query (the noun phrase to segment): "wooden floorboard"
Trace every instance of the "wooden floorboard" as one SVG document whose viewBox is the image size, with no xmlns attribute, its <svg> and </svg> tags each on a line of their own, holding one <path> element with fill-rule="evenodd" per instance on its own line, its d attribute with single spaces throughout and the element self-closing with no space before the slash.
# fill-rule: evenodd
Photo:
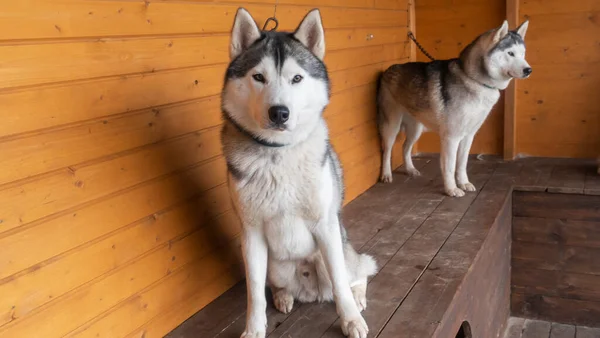
<svg viewBox="0 0 600 338">
<path fill-rule="evenodd" d="M 560 323 L 537 320 L 526 319 L 518 317 L 511 317 L 508 321 L 508 325 L 503 337 L 506 338 L 600 338 L 600 328 L 595 328 L 565 324 Z"/>
<path fill-rule="evenodd" d="M 431 337 L 438 330 L 441 322 L 448 320 L 444 316 L 472 266 L 481 254 L 481 249 L 506 202 L 512 189 L 525 191 L 579 194 L 600 194 L 600 179 L 592 175 L 596 168 L 588 161 L 545 159 L 525 159 L 514 162 L 503 162 L 496 158 L 481 160 L 471 157 L 469 164 L 469 177 L 479 190 L 475 193 L 469 193 L 463 198 L 444 197 L 438 157 L 428 156 L 414 159 L 423 176 L 412 178 L 395 171 L 393 184 L 377 184 L 345 207 L 342 218 L 350 239 L 357 251 L 370 253 L 378 262 L 379 272 L 370 279 L 367 292 L 368 308 L 363 314 L 370 328 L 370 337 Z M 171 332 L 167 337 L 206 337 L 237 338 L 245 328 L 246 296 L 244 283 L 240 283 Z M 268 293 L 268 337 L 342 337 L 334 304 L 295 304 L 292 313 L 282 314 L 273 308 L 269 292 Z M 545 332 L 545 324 L 529 320 L 512 320 L 515 338 L 526 332 Z M 534 207 L 524 208 L 521 217 L 536 217 Z M 568 334 L 568 329 L 556 325 L 555 336 L 562 330 Z M 595 213 L 590 215 L 585 221 L 595 222 Z M 548 325 L 548 334 L 542 338 L 550 337 L 552 325 Z"/>
</svg>

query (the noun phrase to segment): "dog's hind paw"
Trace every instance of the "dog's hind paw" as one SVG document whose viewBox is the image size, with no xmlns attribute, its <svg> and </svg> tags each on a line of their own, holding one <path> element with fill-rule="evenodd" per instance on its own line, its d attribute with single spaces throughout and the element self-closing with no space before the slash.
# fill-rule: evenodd
<svg viewBox="0 0 600 338">
<path fill-rule="evenodd" d="M 276 293 L 273 296 L 274 305 L 276 309 L 285 314 L 290 313 L 293 307 L 294 301 L 294 300 L 293 296 L 284 290 L 281 290 Z"/>
<path fill-rule="evenodd" d="M 353 320 L 347 321 L 342 321 L 342 330 L 345 336 L 352 338 L 367 338 L 368 332 L 368 327 L 364 319 L 361 315 L 359 318 Z"/>
<path fill-rule="evenodd" d="M 262 331 L 258 332 L 246 331 L 244 331 L 241 336 L 240 338 L 265 338 L 266 336 L 266 332 Z"/>
<path fill-rule="evenodd" d="M 455 197 L 463 197 L 465 194 L 465 192 L 461 189 L 457 187 L 453 187 L 455 188 L 447 188 L 445 191 L 448 196 Z"/>
<path fill-rule="evenodd" d="M 421 175 L 420 171 L 415 168 L 408 168 L 405 170 L 407 174 L 408 175 L 412 177 L 421 176 Z"/>
<path fill-rule="evenodd" d="M 356 285 L 351 288 L 354 298 L 354 299 L 359 311 L 361 312 L 366 309 L 367 305 L 366 292 L 367 285 L 366 283 L 363 283 Z"/>
<path fill-rule="evenodd" d="M 468 182 L 464 184 L 458 184 L 458 187 L 463 190 L 469 192 L 475 192 L 476 190 L 476 188 L 472 183 Z"/>
<path fill-rule="evenodd" d="M 392 174 L 390 173 L 382 173 L 380 179 L 381 182 L 386 183 L 391 183 L 393 181 Z"/>
</svg>

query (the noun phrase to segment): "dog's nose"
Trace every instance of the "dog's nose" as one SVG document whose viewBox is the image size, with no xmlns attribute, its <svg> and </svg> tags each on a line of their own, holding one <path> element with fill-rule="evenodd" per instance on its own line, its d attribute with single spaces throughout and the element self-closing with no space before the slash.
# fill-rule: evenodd
<svg viewBox="0 0 600 338">
<path fill-rule="evenodd" d="M 528 68 L 524 68 L 523 71 L 523 72 L 525 76 L 529 76 L 532 72 L 532 68 L 530 67 L 526 67 Z"/>
<path fill-rule="evenodd" d="M 289 118 L 289 114 L 290 114 L 289 110 L 286 106 L 276 105 L 278 106 L 273 106 L 269 108 L 268 112 L 270 121 L 278 125 L 280 125 L 286 122 Z"/>
</svg>

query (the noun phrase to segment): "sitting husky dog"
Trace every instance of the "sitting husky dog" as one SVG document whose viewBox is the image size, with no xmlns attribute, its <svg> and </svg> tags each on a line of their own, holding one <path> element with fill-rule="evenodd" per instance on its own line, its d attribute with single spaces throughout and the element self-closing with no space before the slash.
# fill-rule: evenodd
<svg viewBox="0 0 600 338">
<path fill-rule="evenodd" d="M 222 107 L 225 123 L 222 132 L 222 144 L 228 167 L 229 185 L 235 209 L 243 225 L 242 246 L 245 265 L 248 300 L 246 327 L 242 338 L 264 338 L 267 322 L 266 313 L 265 284 L 267 280 L 272 291 L 274 304 L 279 311 L 286 313 L 291 311 L 295 299 L 304 302 L 335 300 L 344 334 L 354 338 L 365 338 L 369 330 L 360 312 L 366 307 L 367 277 L 375 273 L 376 267 L 374 260 L 369 256 L 357 253 L 348 241 L 340 219 L 343 196 L 342 171 L 337 156 L 328 141 L 328 132 L 322 113 L 329 101 L 329 83 L 327 70 L 322 61 L 325 51 L 324 33 L 319 10 L 314 10 L 307 14 L 294 33 L 260 31 L 250 14 L 245 9 L 238 9 L 232 31 L 230 49 L 231 62 L 227 70 L 222 95 Z"/>
<path fill-rule="evenodd" d="M 391 152 L 397 135 L 401 128 L 405 129 L 406 137 L 403 147 L 404 164 L 409 175 L 419 175 L 419 171 L 414 167 L 411 157 L 412 147 L 425 129 L 439 132 L 441 139 L 441 167 L 446 195 L 460 197 L 467 191 L 476 191 L 467 176 L 467 162 L 470 149 L 474 136 L 500 97 L 500 90 L 506 88 L 512 78 L 526 78 L 532 73 L 532 69 L 526 61 L 524 40 L 528 24 L 527 20 L 514 31 L 509 31 L 507 20 L 501 27 L 482 34 L 462 51 L 457 59 L 428 62 L 413 62 L 389 67 L 381 76 L 378 93 L 379 125 L 383 151 L 381 178 L 383 182 L 392 182 L 391 161 Z"/>
</svg>

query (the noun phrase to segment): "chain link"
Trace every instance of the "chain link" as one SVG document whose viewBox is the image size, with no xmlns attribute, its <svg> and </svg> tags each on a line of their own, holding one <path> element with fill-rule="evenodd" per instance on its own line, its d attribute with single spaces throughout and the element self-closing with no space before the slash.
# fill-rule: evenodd
<svg viewBox="0 0 600 338">
<path fill-rule="evenodd" d="M 416 39 L 414 35 L 410 30 L 408 33 L 408 37 L 412 40 L 423 54 L 428 57 L 431 61 L 435 61 L 435 57 L 434 59 L 422 46 Z"/>
</svg>

